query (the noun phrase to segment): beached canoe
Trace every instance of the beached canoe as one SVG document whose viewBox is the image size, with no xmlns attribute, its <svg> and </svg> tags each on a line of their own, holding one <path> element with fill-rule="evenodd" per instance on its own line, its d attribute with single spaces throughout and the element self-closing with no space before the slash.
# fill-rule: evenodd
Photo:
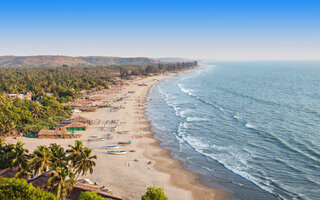
<svg viewBox="0 0 320 200">
<path fill-rule="evenodd" d="M 132 143 L 131 141 L 127 142 L 120 142 L 117 144 L 122 145 L 128 145 Z"/>
<path fill-rule="evenodd" d="M 119 134 L 130 134 L 132 132 L 130 131 L 118 131 Z"/>
<path fill-rule="evenodd" d="M 101 141 L 97 138 L 89 138 L 88 141 L 93 142 Z"/>
<path fill-rule="evenodd" d="M 109 154 L 118 155 L 122 155 L 127 153 L 127 151 L 108 151 Z"/>
<path fill-rule="evenodd" d="M 103 146 L 100 148 L 105 149 L 115 149 L 121 147 L 118 145 L 114 145 L 112 146 Z"/>
</svg>

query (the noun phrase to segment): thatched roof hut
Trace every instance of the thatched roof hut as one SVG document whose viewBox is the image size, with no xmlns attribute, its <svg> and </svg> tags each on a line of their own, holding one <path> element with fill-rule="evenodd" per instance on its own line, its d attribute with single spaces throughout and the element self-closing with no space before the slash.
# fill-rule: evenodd
<svg viewBox="0 0 320 200">
<path fill-rule="evenodd" d="M 92 107 L 87 106 L 83 107 L 80 107 L 79 110 L 83 112 L 94 112 L 98 109 L 96 107 Z"/>
<path fill-rule="evenodd" d="M 73 132 L 62 130 L 47 130 L 43 129 L 38 133 L 38 137 L 39 139 L 46 138 L 56 139 L 61 138 L 76 138 L 82 136 L 77 134 L 73 134 Z"/>
<path fill-rule="evenodd" d="M 80 117 L 77 117 L 73 119 L 72 118 L 72 122 L 79 122 L 85 124 L 91 124 L 92 122 L 93 121 L 89 119 L 84 117 L 78 116 Z"/>
<path fill-rule="evenodd" d="M 33 186 L 38 187 L 43 189 L 44 188 L 48 185 L 48 181 L 53 174 L 58 172 L 54 171 L 48 171 L 50 172 L 46 172 L 32 179 L 28 180 L 28 183 L 32 183 Z"/>
<path fill-rule="evenodd" d="M 89 191 L 94 191 L 98 193 L 98 195 L 99 195 L 107 199 L 121 200 L 121 199 L 116 197 L 110 196 L 106 194 L 99 192 L 99 188 L 98 187 L 90 186 L 79 183 L 77 183 L 74 187 L 70 194 L 69 194 L 67 198 L 73 200 L 77 200 L 79 196 L 82 192 Z"/>
<path fill-rule="evenodd" d="M 92 124 L 92 120 L 90 120 L 90 119 L 79 116 L 80 117 L 77 117 L 73 119 L 64 120 L 59 123 L 64 124 L 69 124 L 78 122 L 84 124 Z"/>
<path fill-rule="evenodd" d="M 66 128 L 67 131 L 84 131 L 86 130 L 88 125 L 83 123 L 78 122 L 74 122 L 70 124 L 69 124 L 63 127 Z"/>
<path fill-rule="evenodd" d="M 0 170 L 0 178 L 11 178 L 16 177 L 14 176 L 18 173 L 18 169 L 16 168 L 8 168 Z"/>
</svg>

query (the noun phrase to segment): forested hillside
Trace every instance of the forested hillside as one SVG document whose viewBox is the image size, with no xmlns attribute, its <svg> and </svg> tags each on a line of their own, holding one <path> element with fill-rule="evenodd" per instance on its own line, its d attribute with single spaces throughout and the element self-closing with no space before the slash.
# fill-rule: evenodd
<svg viewBox="0 0 320 200">
<path fill-rule="evenodd" d="M 112 57 L 101 57 L 97 56 L 85 57 L 58 56 L 47 55 L 40 56 L 0 56 L 0 67 L 47 67 L 67 65 L 70 66 L 97 66 L 120 65 L 151 65 L 159 63 L 159 61 L 153 59 L 141 57 L 132 58 Z"/>
</svg>

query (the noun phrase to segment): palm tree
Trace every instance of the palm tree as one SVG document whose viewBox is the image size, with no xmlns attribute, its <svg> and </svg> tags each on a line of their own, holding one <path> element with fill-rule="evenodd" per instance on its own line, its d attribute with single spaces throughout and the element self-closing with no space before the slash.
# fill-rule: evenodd
<svg viewBox="0 0 320 200">
<path fill-rule="evenodd" d="M 75 168 L 77 176 L 77 179 L 80 174 L 83 176 L 86 175 L 88 171 L 89 171 L 91 175 L 93 172 L 93 168 L 96 164 L 93 160 L 93 159 L 97 159 L 97 156 L 95 155 L 92 156 L 91 153 L 92 153 L 92 149 L 87 148 L 83 148 L 85 149 L 81 152 L 81 155 L 76 158 L 76 163 Z"/>
<path fill-rule="evenodd" d="M 46 146 L 42 145 L 40 145 L 33 152 L 34 156 L 31 160 L 31 167 L 34 172 L 34 174 L 38 174 L 38 172 L 44 173 L 45 172 L 49 169 L 52 164 L 51 159 L 51 152 Z"/>
<path fill-rule="evenodd" d="M 53 193 L 59 198 L 64 199 L 67 197 L 68 193 L 72 191 L 74 184 L 75 184 L 74 175 L 69 169 L 65 168 L 59 168 L 54 171 L 56 172 L 52 174 L 54 175 L 48 180 L 49 190 Z"/>
<path fill-rule="evenodd" d="M 23 143 L 20 141 L 17 142 L 17 143 L 10 153 L 12 155 L 9 155 L 13 158 L 12 162 L 12 166 L 14 167 L 18 167 L 18 171 L 19 171 L 16 175 L 16 177 L 20 178 L 27 177 L 29 174 L 29 168 L 28 170 L 29 164 L 29 158 L 30 156 L 28 154 L 29 151 L 27 149 L 23 148 L 24 143 Z"/>
<path fill-rule="evenodd" d="M 5 144 L 2 137 L 1 139 L 0 137 L 0 151 L 5 145 Z M 0 97 L 1 99 L 1 95 Z"/>
<path fill-rule="evenodd" d="M 4 169 L 7 168 L 12 167 L 13 163 L 12 162 L 13 159 L 11 151 L 12 152 L 14 148 L 14 145 L 12 144 L 7 144 L 5 145 L 1 148 L 0 155 L 0 169 Z"/>
<path fill-rule="evenodd" d="M 71 154 L 68 157 L 68 158 L 71 162 L 71 167 L 75 167 L 77 160 L 77 159 L 81 154 L 83 152 L 83 148 L 82 141 L 80 140 L 76 140 L 74 146 L 70 145 L 68 146 L 71 148 L 66 151 Z"/>
<path fill-rule="evenodd" d="M 65 152 L 64 148 L 59 145 L 55 144 L 57 143 L 54 143 L 50 144 L 49 148 L 51 152 L 51 168 L 54 169 L 60 167 L 60 168 L 62 167 L 67 168 L 68 163 L 67 160 L 66 152 Z"/>
</svg>

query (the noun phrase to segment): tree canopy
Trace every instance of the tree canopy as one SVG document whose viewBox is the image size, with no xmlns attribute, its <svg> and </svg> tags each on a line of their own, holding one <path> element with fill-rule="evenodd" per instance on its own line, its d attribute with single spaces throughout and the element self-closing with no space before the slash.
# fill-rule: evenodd
<svg viewBox="0 0 320 200">
<path fill-rule="evenodd" d="M 168 200 L 168 198 L 164 192 L 163 188 L 159 188 L 152 186 L 151 186 L 147 188 L 147 192 L 141 197 L 141 200 Z"/>
<path fill-rule="evenodd" d="M 71 116 L 71 107 L 65 107 L 58 102 L 55 97 L 48 97 L 46 96 L 39 101 L 39 103 L 33 101 L 27 100 L 23 101 L 18 98 L 14 99 L 4 94 L 0 95 L 0 133 L 5 134 L 10 133 L 16 130 L 20 132 L 27 133 L 36 133 L 43 129 L 48 129 L 52 128 L 57 125 L 59 121 L 63 120 Z"/>
<path fill-rule="evenodd" d="M 35 187 L 31 184 L 28 184 L 26 180 L 13 178 L 0 178 L 0 199 L 5 200 L 13 200 L 11 199 L 20 200 L 36 200 L 34 199 L 41 200 L 59 200 L 52 193 L 45 191 L 40 190 L 40 189 Z"/>
<path fill-rule="evenodd" d="M 47 184 L 42 188 L 45 188 L 51 192 L 60 199 L 65 199 L 72 190 L 74 186 L 76 178 L 75 177 L 80 175 L 85 176 L 88 172 L 92 173 L 93 169 L 96 164 L 94 160 L 98 158 L 94 155 L 91 155 L 92 150 L 86 147 L 83 147 L 81 141 L 75 141 L 75 146 L 70 145 L 67 150 L 55 143 L 51 144 L 49 147 L 43 145 L 39 146 L 31 153 L 25 148 L 23 143 L 19 141 L 15 145 L 11 144 L 4 144 L 0 137 L 0 169 L 12 168 L 17 171 L 16 176 L 18 178 L 27 178 L 30 174 L 39 175 L 45 172 L 50 172 L 51 176 Z M 16 188 L 21 189 L 21 193 L 25 192 L 30 193 L 34 191 L 32 187 L 16 179 L 11 180 L 6 180 L 2 182 L 0 180 L 0 199 L 33 199 L 28 196 L 22 196 L 30 194 L 16 194 Z M 9 194 L 1 194 L 2 186 L 6 192 L 8 190 Z M 22 192 L 22 188 L 26 188 Z M 36 199 L 43 199 L 41 198 L 33 198 Z M 7 198 L 1 198 L 2 196 Z"/>
</svg>

